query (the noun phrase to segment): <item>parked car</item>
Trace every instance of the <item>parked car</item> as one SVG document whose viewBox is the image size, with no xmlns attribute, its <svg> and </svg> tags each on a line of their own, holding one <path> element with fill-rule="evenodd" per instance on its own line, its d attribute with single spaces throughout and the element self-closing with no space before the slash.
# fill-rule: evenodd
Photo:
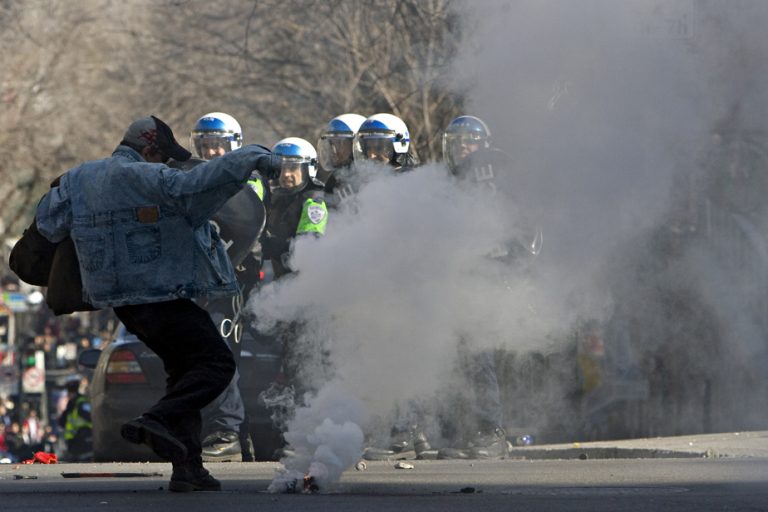
<svg viewBox="0 0 768 512">
<path fill-rule="evenodd" d="M 83 352 L 80 357 L 80 365 L 94 369 L 90 390 L 92 409 L 93 437 L 94 461 L 158 461 L 157 456 L 147 446 L 131 444 L 120 437 L 120 428 L 123 423 L 143 413 L 164 394 L 166 376 L 162 362 L 158 356 L 120 324 L 113 342 L 109 344 L 102 350 L 94 349 Z M 276 460 L 276 451 L 282 447 L 282 437 L 270 418 L 271 412 L 259 401 L 259 394 L 269 388 L 271 384 L 282 380 L 282 350 L 273 337 L 260 335 L 249 329 L 242 337 L 242 349 L 239 363 L 240 375 L 240 387 L 246 409 L 255 460 Z"/>
</svg>

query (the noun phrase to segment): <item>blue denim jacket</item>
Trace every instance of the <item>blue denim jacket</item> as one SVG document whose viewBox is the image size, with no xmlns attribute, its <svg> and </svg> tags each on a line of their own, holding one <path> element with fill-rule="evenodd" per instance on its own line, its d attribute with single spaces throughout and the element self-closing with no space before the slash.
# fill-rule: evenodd
<svg viewBox="0 0 768 512">
<path fill-rule="evenodd" d="M 59 242 L 68 235 L 72 237 L 78 254 L 83 284 L 83 299 L 97 307 L 109 307 L 156 302 L 184 298 L 228 296 L 238 292 L 234 271 L 221 241 L 208 221 L 209 217 L 244 186 L 252 171 L 269 161 L 271 154 L 260 146 L 248 146 L 185 171 L 170 168 L 163 164 L 145 162 L 137 152 L 127 146 L 118 146 L 110 158 L 80 164 L 63 175 L 58 186 L 51 188 L 38 205 L 36 217 L 38 230 L 52 242 Z"/>
</svg>

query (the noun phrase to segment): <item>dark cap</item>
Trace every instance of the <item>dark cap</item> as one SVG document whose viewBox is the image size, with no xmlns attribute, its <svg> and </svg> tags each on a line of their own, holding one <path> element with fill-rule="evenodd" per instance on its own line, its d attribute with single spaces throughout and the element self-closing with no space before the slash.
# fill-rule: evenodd
<svg viewBox="0 0 768 512">
<path fill-rule="evenodd" d="M 137 147 L 142 148 L 149 146 L 153 146 L 166 156 L 178 161 L 182 162 L 187 160 L 191 157 L 191 153 L 177 142 L 170 127 L 161 120 L 153 116 L 136 119 L 129 127 L 122 140 Z"/>
</svg>

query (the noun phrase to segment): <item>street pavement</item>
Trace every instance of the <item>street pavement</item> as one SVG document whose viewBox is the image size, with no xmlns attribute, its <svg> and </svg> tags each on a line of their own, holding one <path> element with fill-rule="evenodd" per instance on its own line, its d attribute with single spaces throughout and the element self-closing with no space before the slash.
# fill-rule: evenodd
<svg viewBox="0 0 768 512">
<path fill-rule="evenodd" d="M 0 464 L 0 508 L 4 510 L 25 510 L 66 512 L 97 509 L 112 512 L 162 508 L 166 512 L 257 510 L 331 510 L 335 512 L 399 510 L 478 510 L 622 511 L 639 512 L 674 510 L 768 510 L 768 432 L 743 432 L 677 437 L 515 448 L 510 458 L 503 460 L 408 461 L 413 469 L 397 469 L 397 461 L 368 462 L 365 470 L 348 469 L 337 484 L 316 494 L 270 494 L 265 492 L 281 463 L 232 463 L 208 464 L 210 471 L 223 482 L 224 492 L 179 494 L 166 491 L 171 469 L 168 463 L 91 463 L 44 465 Z M 80 478 L 65 478 L 62 473 L 81 473 Z M 117 476 L 113 474 L 136 473 L 147 476 Z"/>
</svg>

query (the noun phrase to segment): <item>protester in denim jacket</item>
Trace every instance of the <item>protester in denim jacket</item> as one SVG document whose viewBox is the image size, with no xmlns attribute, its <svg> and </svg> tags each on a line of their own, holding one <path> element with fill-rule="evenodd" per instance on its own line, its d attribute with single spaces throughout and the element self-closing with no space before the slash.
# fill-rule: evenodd
<svg viewBox="0 0 768 512">
<path fill-rule="evenodd" d="M 233 356 L 207 312 L 192 302 L 192 298 L 229 296 L 238 292 L 233 268 L 220 239 L 207 219 L 244 186 L 254 168 L 270 178 L 280 171 L 270 152 L 261 146 L 247 146 L 183 172 L 163 164 L 171 158 L 183 162 L 192 155 L 177 143 L 169 126 L 153 116 L 133 121 L 111 158 L 83 163 L 64 174 L 57 186 L 51 188 L 38 205 L 36 216 L 39 232 L 53 243 L 70 236 L 74 240 L 82 276 L 83 299 L 97 307 L 112 307 L 120 320 L 163 360 L 168 377 L 166 393 L 148 412 L 122 426 L 121 435 L 130 442 L 147 444 L 162 458 L 173 463 L 170 491 L 220 490 L 220 483 L 202 467 L 200 438 L 201 428 L 200 410 L 223 391 L 232 378 L 235 367 Z"/>
</svg>

